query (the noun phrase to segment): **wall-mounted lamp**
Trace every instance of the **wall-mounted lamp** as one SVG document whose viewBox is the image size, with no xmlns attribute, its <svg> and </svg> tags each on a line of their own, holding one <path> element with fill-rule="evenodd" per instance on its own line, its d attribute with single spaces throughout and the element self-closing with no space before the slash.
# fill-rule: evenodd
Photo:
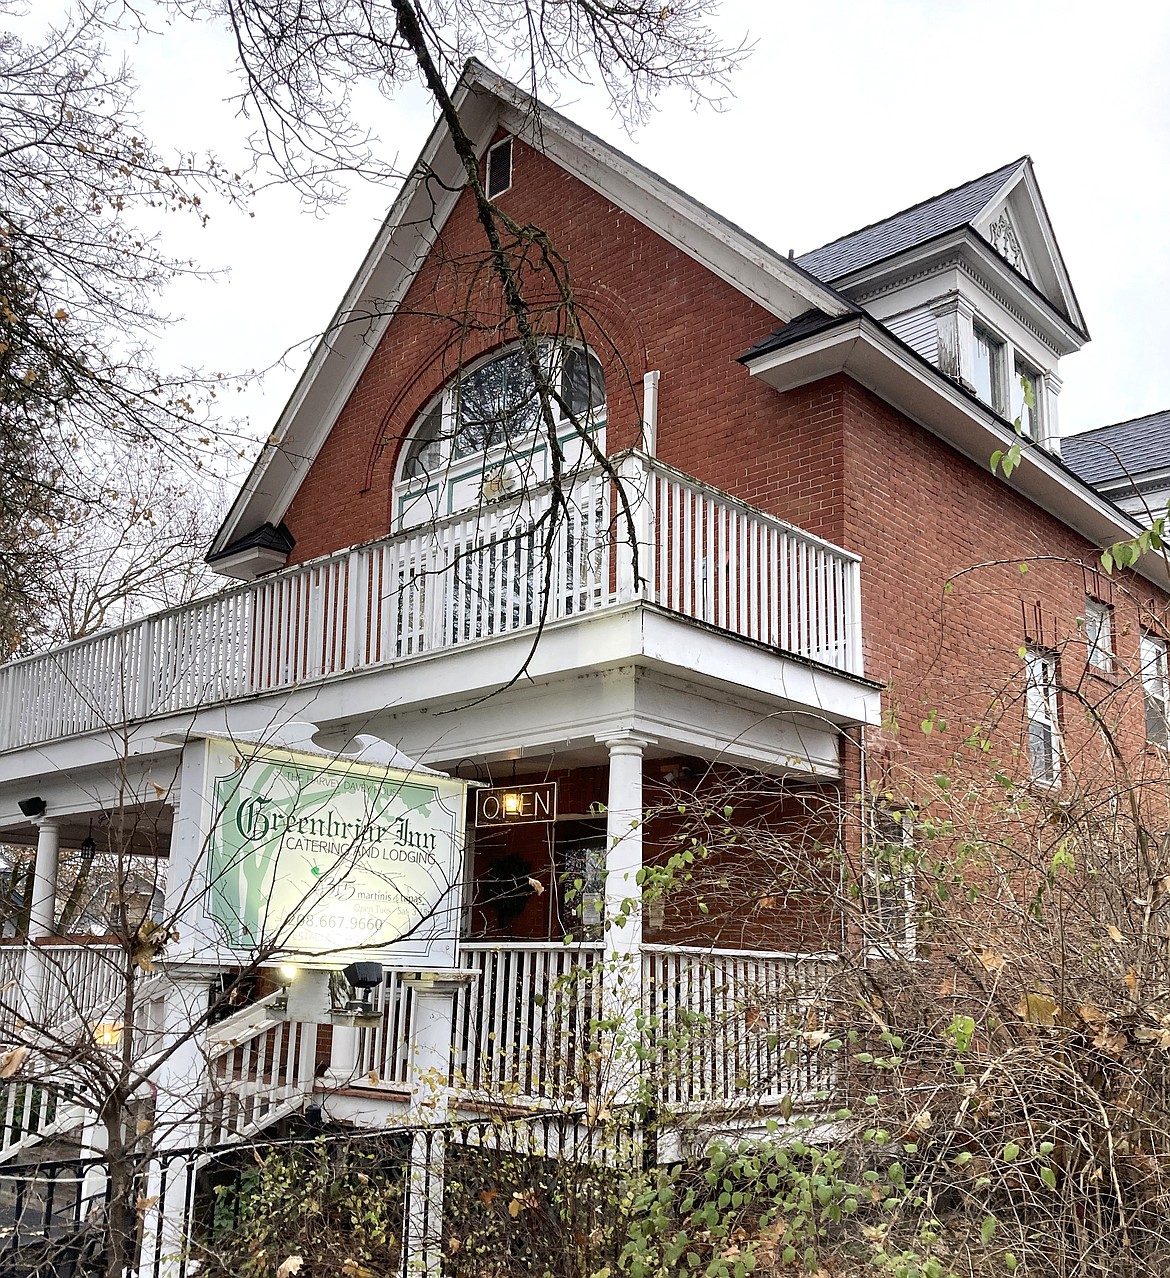
<svg viewBox="0 0 1170 1278">
<path fill-rule="evenodd" d="M 291 983 L 296 978 L 298 970 L 295 964 L 289 963 L 281 963 L 278 967 L 279 975 L 281 979 L 281 984 L 286 986 Z"/>
<path fill-rule="evenodd" d="M 99 1047 L 114 1048 L 118 1046 L 123 1032 L 123 1024 L 119 1022 L 105 1022 L 94 1025 L 94 1041 Z"/>
<path fill-rule="evenodd" d="M 374 990 L 383 983 L 384 975 L 380 962 L 358 961 L 348 964 L 338 975 L 341 988 L 335 994 L 331 1020 L 335 1023 L 369 1027 L 380 1023 L 382 1013 L 372 998 Z"/>
<path fill-rule="evenodd" d="M 43 816 L 47 807 L 47 802 L 40 796 L 18 801 L 19 810 L 27 817 L 34 818 Z"/>
<path fill-rule="evenodd" d="M 503 804 L 504 812 L 509 815 L 516 815 L 520 813 L 522 808 L 522 794 L 510 791 L 505 793 L 503 800 Z"/>
<path fill-rule="evenodd" d="M 97 846 L 92 837 L 88 837 L 82 841 L 79 850 L 81 855 L 85 858 L 90 859 L 96 855 L 97 850 Z"/>
</svg>

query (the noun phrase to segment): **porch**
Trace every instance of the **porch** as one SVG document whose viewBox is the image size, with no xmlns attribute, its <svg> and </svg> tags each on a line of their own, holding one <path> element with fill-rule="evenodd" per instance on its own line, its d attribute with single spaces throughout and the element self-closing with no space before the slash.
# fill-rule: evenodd
<svg viewBox="0 0 1170 1278">
<path fill-rule="evenodd" d="M 654 1105 L 660 1114 L 775 1110 L 782 1102 L 812 1106 L 832 1085 L 831 1063 L 806 1045 L 806 1037 L 836 977 L 838 965 L 833 955 L 646 945 L 642 947 L 640 1010 L 625 1050 L 644 1056 L 639 1066 L 653 1083 Z M 585 1113 L 600 1104 L 612 1082 L 597 1055 L 605 982 L 612 979 L 601 943 L 463 942 L 458 960 L 476 976 L 456 997 L 447 1076 L 452 1109 L 468 1114 Z M 407 1110 L 412 1082 L 410 1048 L 416 1031 L 414 995 L 401 971 L 385 969 L 378 1025 L 357 1029 L 288 1020 L 283 989 L 266 995 L 202 1032 L 206 1083 L 199 1139 L 212 1144 L 251 1137 L 317 1098 L 335 1117 L 361 1122 L 362 1114 L 377 1113 L 376 1126 Z M 58 1050 L 83 1039 L 116 1050 L 122 1033 L 127 954 L 123 945 L 61 941 L 39 946 L 2 948 L 4 1040 L 23 1040 L 21 1010 L 38 1026 L 50 1026 Z M 72 1095 L 65 1069 L 56 1093 L 8 1083 L 0 1105 L 0 1161 L 9 1161 L 36 1140 L 80 1125 L 84 1109 L 59 1103 Z M 166 982 L 141 976 L 134 1004 L 140 1043 L 148 1047 Z M 42 984 L 31 990 L 26 983 L 30 951 L 35 951 Z"/>
</svg>

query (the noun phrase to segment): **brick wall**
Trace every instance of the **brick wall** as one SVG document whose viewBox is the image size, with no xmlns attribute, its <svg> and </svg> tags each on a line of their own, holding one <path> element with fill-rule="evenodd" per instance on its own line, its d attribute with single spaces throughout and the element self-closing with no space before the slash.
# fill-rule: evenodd
<svg viewBox="0 0 1170 1278">
<path fill-rule="evenodd" d="M 1139 662 L 1139 632 L 1164 614 L 1165 604 L 1150 587 L 1125 573 L 1110 578 L 1099 572 L 1099 552 L 1076 533 L 1016 493 L 1011 484 L 965 458 L 856 384 L 837 378 L 844 404 L 845 546 L 863 555 L 862 598 L 867 676 L 888 685 L 884 709 L 898 720 L 899 730 L 868 734 L 874 764 L 898 770 L 903 787 L 907 773 L 945 767 L 973 725 L 988 724 L 998 731 L 993 757 L 1015 774 L 1023 772 L 1024 676 L 1020 649 L 1030 644 L 1055 652 L 1058 664 L 1060 724 L 1067 754 L 1063 791 L 1113 776 L 1114 763 L 1098 729 L 1102 723 L 1117 737 L 1136 779 L 1165 775 L 1160 753 L 1146 749 Z M 1090 667 L 1082 624 L 1087 589 L 1112 602 L 1116 659 L 1113 677 L 1099 677 Z M 947 725 L 924 734 L 920 725 L 934 711 Z"/>
<path fill-rule="evenodd" d="M 783 397 L 754 381 L 735 359 L 777 323 L 774 317 L 540 154 L 516 143 L 513 187 L 500 200 L 517 221 L 541 226 L 571 266 L 571 284 L 582 316 L 585 339 L 602 358 L 607 380 L 608 446 L 612 452 L 636 442 L 641 416 L 642 377 L 646 371 L 660 370 L 659 453 L 664 460 L 830 539 L 840 536 L 841 401 L 839 393 L 808 388 Z M 485 279 L 482 236 L 469 196 L 462 196 L 430 256 L 409 290 L 284 519 L 297 540 L 292 563 L 385 534 L 390 528 L 391 489 L 400 443 L 421 410 L 461 364 L 514 336 L 500 321 L 499 294 Z M 563 324 L 563 316 L 550 301 L 536 317 L 550 331 Z M 535 278 L 532 296 L 548 298 L 549 283 Z"/>
<path fill-rule="evenodd" d="M 587 340 L 604 360 L 608 392 L 608 446 L 612 452 L 636 441 L 643 372 L 660 369 L 659 454 L 665 461 L 862 555 L 867 675 L 889 686 L 885 704 L 903 730 L 869 734 L 868 745 L 877 769 L 900 762 L 927 773 L 946 760 L 970 725 L 988 720 L 992 701 L 1006 741 L 1021 743 L 1022 645 L 1031 640 L 1060 653 L 1062 727 L 1071 750 L 1094 766 L 1105 766 L 1085 714 L 1101 712 L 1115 725 L 1134 760 L 1146 759 L 1137 660 L 1139 610 L 1129 582 L 1111 583 L 1121 677 L 1105 681 L 1086 671 L 1084 642 L 1075 620 L 1084 613 L 1085 566 L 1097 562 L 1093 548 L 981 466 L 969 461 L 842 375 L 781 395 L 750 377 L 735 358 L 775 325 L 774 317 L 543 156 L 517 142 L 513 186 L 501 203 L 518 222 L 542 226 L 567 261 Z M 293 562 L 382 535 L 390 528 L 392 482 L 400 443 L 426 404 L 463 362 L 510 340 L 496 291 L 483 272 L 482 237 L 470 200 L 463 196 L 403 302 L 285 518 L 297 540 Z M 948 722 L 948 731 L 924 735 L 917 727 L 932 710 Z M 552 303 L 537 309 L 537 321 L 553 331 L 564 317 Z M 850 778 L 859 779 L 855 753 L 845 751 Z M 535 281 L 534 298 L 550 297 L 548 285 Z"/>
</svg>

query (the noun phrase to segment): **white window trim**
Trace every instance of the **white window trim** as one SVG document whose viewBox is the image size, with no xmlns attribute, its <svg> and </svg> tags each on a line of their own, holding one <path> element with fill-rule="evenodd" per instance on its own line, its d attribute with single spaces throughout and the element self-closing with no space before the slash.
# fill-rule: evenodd
<svg viewBox="0 0 1170 1278">
<path fill-rule="evenodd" d="M 1087 663 L 1090 670 L 1096 673 L 1110 675 L 1114 674 L 1113 619 L 1111 606 L 1091 596 L 1086 596 L 1085 609 L 1085 639 L 1087 651 Z M 1095 617 L 1098 624 L 1092 624 Z"/>
<path fill-rule="evenodd" d="M 891 809 L 877 807 L 871 811 L 863 853 L 862 912 L 866 957 L 878 959 L 914 955 L 917 949 L 916 898 L 914 873 L 907 865 L 896 878 L 874 860 L 871 850 L 875 844 L 891 844 L 895 839 L 883 837 L 878 824 L 884 819 L 897 820 L 902 847 L 910 848 L 913 843 L 913 812 L 907 808 L 899 809 L 896 816 Z M 895 936 L 891 936 L 883 926 L 876 936 L 871 923 L 875 917 L 883 924 L 881 904 L 884 893 L 888 902 L 891 891 L 904 912 L 902 925 Z"/>
<path fill-rule="evenodd" d="M 1031 646 L 1025 649 L 1025 717 L 1027 733 L 1026 746 L 1030 780 L 1036 785 L 1055 788 L 1060 786 L 1062 742 L 1059 720 L 1056 679 L 1057 671 L 1056 655 L 1049 650 Z M 1039 776 L 1031 749 L 1031 731 L 1034 724 L 1047 729 L 1051 735 L 1051 774 Z M 1038 666 L 1045 675 L 1043 683 L 1037 681 L 1034 674 Z"/>
<path fill-rule="evenodd" d="M 1140 637 L 1141 678 L 1146 725 L 1146 738 L 1149 743 L 1163 749 L 1170 749 L 1170 674 L 1167 644 L 1165 640 L 1144 630 Z M 1164 730 L 1158 734 L 1163 739 L 1157 740 L 1149 731 L 1151 707 L 1160 713 Z"/>
<path fill-rule="evenodd" d="M 1044 389 L 1044 375 L 1029 359 L 1015 348 L 1009 347 L 1011 359 L 1008 418 L 1015 425 L 1016 419 L 1010 415 L 1014 412 L 1011 401 L 1017 385 L 1021 386 L 1019 422 L 1021 435 L 1043 444 L 1046 436 L 1043 411 Z M 1033 429 L 1029 431 L 1024 425 L 1026 406 L 1022 391 L 1022 379 L 1026 375 L 1033 384 L 1034 403 L 1032 410 Z"/>
<path fill-rule="evenodd" d="M 972 326 L 974 345 L 972 356 L 972 369 L 975 365 L 975 355 L 983 340 L 992 352 L 991 382 L 990 387 L 992 399 L 989 407 L 1002 416 L 1006 416 L 1004 404 L 1011 401 L 1004 395 L 1008 388 L 1005 384 L 1005 370 L 1013 353 L 1012 348 L 1000 333 L 978 316 L 974 321 Z"/>
</svg>

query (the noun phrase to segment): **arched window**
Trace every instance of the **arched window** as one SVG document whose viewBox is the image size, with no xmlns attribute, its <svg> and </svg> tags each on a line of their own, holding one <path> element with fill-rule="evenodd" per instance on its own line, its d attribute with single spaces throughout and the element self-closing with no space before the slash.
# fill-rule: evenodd
<svg viewBox="0 0 1170 1278">
<path fill-rule="evenodd" d="M 479 361 L 457 376 L 420 412 L 402 455 L 395 493 L 395 518 L 398 527 L 414 526 L 538 484 L 548 476 L 549 439 L 544 429 L 539 396 L 524 352 L 514 347 Z M 586 455 L 582 429 L 601 443 L 605 414 L 604 378 L 597 357 L 588 349 L 550 341 L 542 344 L 541 359 L 560 401 L 553 404 L 558 440 L 569 466 Z"/>
</svg>

